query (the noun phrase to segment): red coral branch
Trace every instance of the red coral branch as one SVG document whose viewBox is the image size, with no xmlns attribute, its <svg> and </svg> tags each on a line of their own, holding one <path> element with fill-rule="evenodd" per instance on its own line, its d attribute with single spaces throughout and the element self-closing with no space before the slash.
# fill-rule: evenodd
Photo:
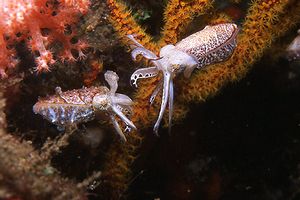
<svg viewBox="0 0 300 200">
<path fill-rule="evenodd" d="M 49 71 L 49 65 L 53 64 L 55 61 L 49 47 L 54 42 L 60 42 L 62 45 L 60 56 L 63 60 L 75 60 L 71 53 L 71 49 L 76 49 L 82 58 L 84 56 L 81 50 L 87 46 L 82 42 L 73 45 L 70 40 L 75 34 L 73 24 L 78 21 L 78 16 L 87 12 L 89 5 L 89 0 L 5 0 L 0 2 L 0 76 L 5 77 L 8 69 L 16 65 L 15 53 L 13 49 L 8 48 L 20 40 L 20 38 L 25 40 L 32 52 L 37 52 L 38 56 L 36 58 L 36 72 Z M 71 34 L 66 34 L 66 27 L 71 26 Z M 41 29 L 47 29 L 48 33 L 44 36 Z"/>
</svg>

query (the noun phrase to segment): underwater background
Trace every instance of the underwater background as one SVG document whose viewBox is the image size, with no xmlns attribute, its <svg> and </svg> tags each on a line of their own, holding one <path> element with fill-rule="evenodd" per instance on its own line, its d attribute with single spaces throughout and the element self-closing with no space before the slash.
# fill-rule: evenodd
<svg viewBox="0 0 300 200">
<path fill-rule="evenodd" d="M 295 56 L 291 58 L 287 49 L 297 36 L 297 31 L 300 27 L 300 2 L 296 0 L 258 0 L 254 1 L 230 0 L 171 0 L 167 1 L 149 0 L 138 1 L 130 0 L 80 0 L 76 1 L 60 0 L 21 0 L 4 1 L 0 4 L 4 9 L 0 10 L 1 47 L 0 60 L 1 77 L 0 98 L 0 199 L 10 200 L 53 199 L 128 199 L 145 200 L 174 199 L 231 200 L 235 199 L 264 200 L 300 200 L 300 60 L 296 55 L 300 50 L 300 44 L 295 51 Z M 172 129 L 169 135 L 167 114 L 165 114 L 158 136 L 153 133 L 153 127 L 159 113 L 161 94 L 152 106 L 148 103 L 151 94 L 158 82 L 157 78 L 139 81 L 139 88 L 132 87 L 130 83 L 131 74 L 136 70 L 151 65 L 147 60 L 139 58 L 137 62 L 132 61 L 130 44 L 125 35 L 132 34 L 145 47 L 157 53 L 165 44 L 174 44 L 193 33 L 201 30 L 207 25 L 213 25 L 230 22 L 238 25 L 237 46 L 232 56 L 226 61 L 194 70 L 190 78 L 186 79 L 180 74 L 174 80 L 174 108 Z M 41 96 L 55 95 L 55 88 L 59 86 L 64 91 L 86 87 L 107 85 L 103 74 L 108 70 L 115 71 L 119 75 L 118 92 L 127 95 L 134 101 L 132 119 L 138 130 L 124 133 L 128 142 L 122 142 L 109 121 L 95 120 L 78 124 L 75 130 L 61 130 L 39 115 L 33 114 L 33 106 Z M 8 10 L 24 17 L 20 20 L 10 18 Z"/>
</svg>

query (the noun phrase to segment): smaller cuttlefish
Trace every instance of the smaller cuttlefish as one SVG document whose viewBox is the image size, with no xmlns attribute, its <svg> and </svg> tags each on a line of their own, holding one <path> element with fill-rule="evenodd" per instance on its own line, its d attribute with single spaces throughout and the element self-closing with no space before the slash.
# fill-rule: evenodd
<svg viewBox="0 0 300 200">
<path fill-rule="evenodd" d="M 136 60 L 137 56 L 141 55 L 147 59 L 149 59 L 154 66 L 136 70 L 131 77 L 131 83 L 137 87 L 137 79 L 154 77 L 158 75 L 161 70 L 163 76 L 163 80 L 160 80 L 150 98 L 151 105 L 158 93 L 162 90 L 162 99 L 161 106 L 158 118 L 154 126 L 154 133 L 158 135 L 158 130 L 166 108 L 168 103 L 169 109 L 169 132 L 170 130 L 172 117 L 174 93 L 173 78 L 183 71 L 184 77 L 189 78 L 195 68 L 199 69 L 209 65 L 227 60 L 232 54 L 237 45 L 236 38 L 238 31 L 237 24 L 229 23 L 220 24 L 211 26 L 207 26 L 202 30 L 191 35 L 174 45 L 170 44 L 163 47 L 160 49 L 159 58 L 156 54 L 142 46 L 131 34 L 127 36 L 133 43 L 134 48 L 131 53 L 133 60 Z"/>
<path fill-rule="evenodd" d="M 62 92 L 60 87 L 56 87 L 56 94 L 48 97 L 40 98 L 37 103 L 33 106 L 33 113 L 42 115 L 47 120 L 61 128 L 76 126 L 76 124 L 90 121 L 94 119 L 99 119 L 110 120 L 117 132 L 123 141 L 127 141 L 117 121 L 116 116 L 117 116 L 126 124 L 128 129 L 132 128 L 136 129 L 135 125 L 126 117 L 132 114 L 131 106 L 133 103 L 131 99 L 127 95 L 116 93 L 118 86 L 118 75 L 112 71 L 107 71 L 104 76 L 110 87 L 110 89 L 104 86 L 78 89 Z"/>
</svg>

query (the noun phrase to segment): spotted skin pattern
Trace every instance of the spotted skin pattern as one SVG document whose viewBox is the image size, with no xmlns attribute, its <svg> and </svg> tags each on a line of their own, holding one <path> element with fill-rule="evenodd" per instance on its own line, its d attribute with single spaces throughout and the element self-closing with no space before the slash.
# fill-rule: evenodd
<svg viewBox="0 0 300 200">
<path fill-rule="evenodd" d="M 227 48 L 229 53 L 233 53 L 232 48 L 236 46 L 236 41 L 231 39 L 236 37 L 237 31 L 237 27 L 233 25 L 225 24 L 221 24 L 216 26 L 207 26 L 202 30 L 193 34 L 182 40 L 175 45 L 176 48 L 194 56 L 200 63 L 200 60 L 209 55 L 213 53 L 216 55 L 210 56 L 218 60 L 228 59 L 228 57 L 221 54 L 225 53 Z M 213 59 L 212 62 L 216 62 Z M 212 63 L 207 63 L 210 64 Z"/>
</svg>

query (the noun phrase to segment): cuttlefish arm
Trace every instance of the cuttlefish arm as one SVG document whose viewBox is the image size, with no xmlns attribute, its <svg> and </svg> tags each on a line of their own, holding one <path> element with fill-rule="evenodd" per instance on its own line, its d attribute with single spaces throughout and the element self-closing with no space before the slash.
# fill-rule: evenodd
<svg viewBox="0 0 300 200">
<path fill-rule="evenodd" d="M 157 120 L 154 126 L 154 128 L 153 130 L 156 135 L 158 135 L 158 132 L 159 126 L 163 117 L 163 115 L 165 111 L 168 101 L 170 86 L 171 77 L 171 73 L 167 71 L 164 71 L 163 76 L 164 83 L 163 84 L 163 92 L 161 106 L 158 119 Z"/>
<path fill-rule="evenodd" d="M 163 84 L 163 80 L 161 79 L 154 90 L 151 96 L 149 102 L 150 100 L 150 105 L 152 105 L 158 93 L 162 90 Z"/>
<path fill-rule="evenodd" d="M 117 74 L 113 71 L 107 71 L 104 75 L 105 79 L 109 85 L 110 87 L 109 95 L 110 93 L 111 97 L 112 95 L 113 97 L 116 92 L 118 88 L 118 82 L 119 78 Z"/>
<path fill-rule="evenodd" d="M 134 44 L 136 47 L 142 47 L 144 46 L 140 44 L 134 37 L 134 35 L 127 35 L 127 38 L 131 40 Z"/>
<path fill-rule="evenodd" d="M 114 104 L 118 104 L 124 106 L 122 105 L 131 106 L 133 103 L 133 101 L 126 95 L 118 93 L 117 93 L 112 97 L 111 97 L 113 105 Z"/>
<path fill-rule="evenodd" d="M 135 71 L 131 76 L 130 80 L 131 84 L 135 86 L 136 88 L 137 86 L 137 80 L 143 78 L 148 78 L 153 77 L 157 75 L 159 71 L 157 68 L 158 67 L 149 67 L 147 68 L 141 68 Z"/>
<path fill-rule="evenodd" d="M 173 81 L 171 77 L 170 81 L 169 92 L 169 103 L 168 101 L 169 107 L 169 130 L 168 128 L 169 135 L 171 132 L 172 120 L 173 108 L 174 102 L 173 104 L 174 96 L 174 90 Z"/>
<path fill-rule="evenodd" d="M 135 62 L 136 61 L 136 57 L 139 55 L 141 55 L 147 59 L 151 60 L 155 60 L 159 59 L 153 52 L 143 47 L 138 47 L 134 49 L 131 53 L 132 58 Z"/>
<path fill-rule="evenodd" d="M 133 60 L 136 60 L 136 57 L 139 55 L 141 55 L 148 59 L 153 60 L 158 59 L 158 57 L 151 51 L 147 49 L 136 40 L 133 35 L 127 35 L 127 39 L 128 37 L 133 43 L 134 44 L 130 46 L 134 49 L 133 50 L 131 53 Z"/>
<path fill-rule="evenodd" d="M 111 107 L 114 113 L 115 114 L 122 119 L 123 122 L 125 122 L 125 124 L 136 130 L 137 129 L 135 125 L 127 118 L 117 106 L 114 105 Z"/>
<path fill-rule="evenodd" d="M 121 137 L 122 141 L 126 142 L 127 141 L 125 136 L 122 131 L 122 130 L 119 125 L 114 115 L 112 114 L 110 115 L 111 121 L 116 131 L 120 137 Z"/>
</svg>

